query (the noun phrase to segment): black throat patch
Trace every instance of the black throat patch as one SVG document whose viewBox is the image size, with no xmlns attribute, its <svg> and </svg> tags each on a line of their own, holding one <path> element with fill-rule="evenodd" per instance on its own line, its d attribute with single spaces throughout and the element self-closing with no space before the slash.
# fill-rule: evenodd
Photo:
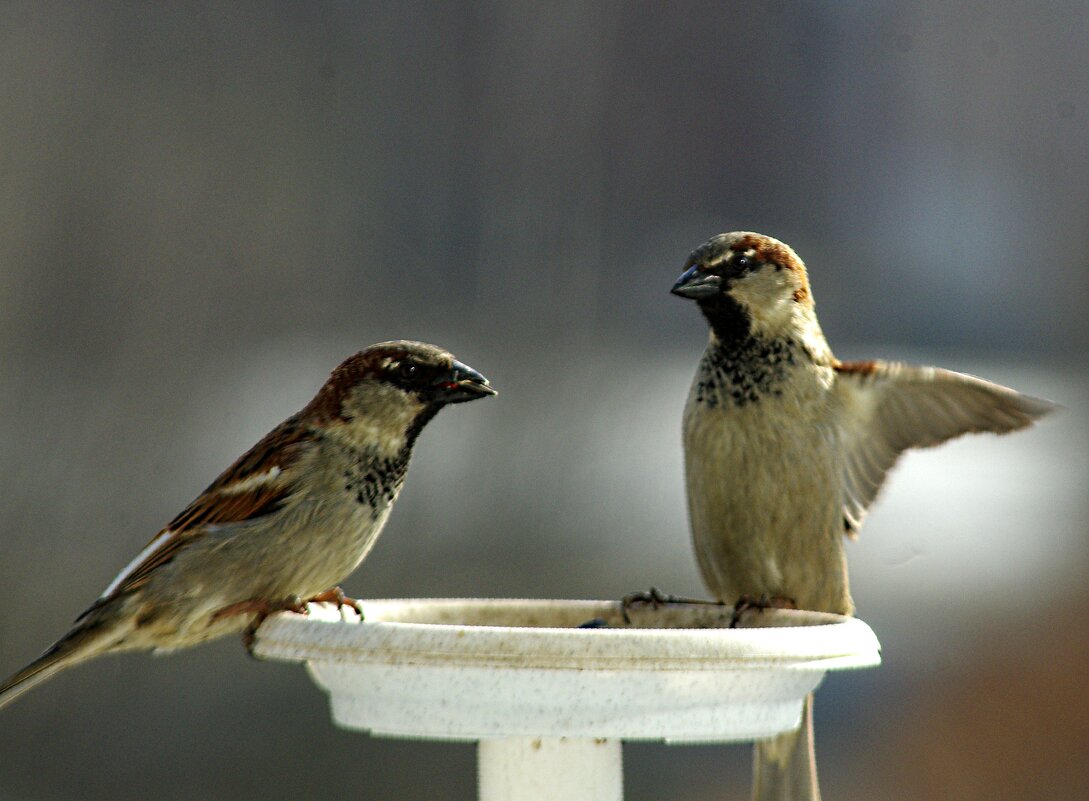
<svg viewBox="0 0 1089 801">
<path fill-rule="evenodd" d="M 406 448 L 393 458 L 380 457 L 372 453 L 358 452 L 355 461 L 343 474 L 345 491 L 352 495 L 358 503 L 371 507 L 378 513 L 393 503 L 403 484 L 409 463 L 410 448 Z"/>
<path fill-rule="evenodd" d="M 752 324 L 749 314 L 730 296 L 723 292 L 710 298 L 699 301 L 699 307 L 720 342 L 726 343 L 751 337 Z"/>
<path fill-rule="evenodd" d="M 706 351 L 698 367 L 695 389 L 695 401 L 712 408 L 722 405 L 740 408 L 768 397 L 780 397 L 791 366 L 795 364 L 797 344 L 787 339 L 761 339 L 750 335 L 740 339 L 725 341 L 720 340 Z"/>
</svg>

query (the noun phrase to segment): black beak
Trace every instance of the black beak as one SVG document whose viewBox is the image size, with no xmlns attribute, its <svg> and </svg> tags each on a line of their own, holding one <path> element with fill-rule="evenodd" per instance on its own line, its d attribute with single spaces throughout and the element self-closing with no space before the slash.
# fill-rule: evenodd
<svg viewBox="0 0 1089 801">
<path fill-rule="evenodd" d="M 698 265 L 687 269 L 677 280 L 671 289 L 671 293 L 684 298 L 697 300 L 709 298 L 720 293 L 722 286 L 722 276 L 700 272 Z"/>
<path fill-rule="evenodd" d="M 441 402 L 446 404 L 466 402 L 491 395 L 496 395 L 497 391 L 491 387 L 487 379 L 481 374 L 472 368 L 454 359 L 449 375 L 438 382 Z"/>
</svg>

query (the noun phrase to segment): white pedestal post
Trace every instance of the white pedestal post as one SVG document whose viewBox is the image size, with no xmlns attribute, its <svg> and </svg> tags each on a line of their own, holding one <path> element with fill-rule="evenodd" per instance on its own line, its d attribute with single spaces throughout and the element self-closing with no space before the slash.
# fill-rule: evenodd
<svg viewBox="0 0 1089 801">
<path fill-rule="evenodd" d="M 544 737 L 538 738 L 518 737 L 481 740 L 478 747 L 479 801 L 623 801 L 621 743 L 615 739 Z"/>
</svg>

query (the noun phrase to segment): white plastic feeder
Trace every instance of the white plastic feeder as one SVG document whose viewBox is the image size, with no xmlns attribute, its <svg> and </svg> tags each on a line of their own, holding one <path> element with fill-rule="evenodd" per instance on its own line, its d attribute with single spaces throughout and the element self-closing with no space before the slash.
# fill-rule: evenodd
<svg viewBox="0 0 1089 801">
<path fill-rule="evenodd" d="M 880 662 L 879 644 L 871 629 L 861 620 L 828 614 L 774 609 L 746 612 L 737 628 L 728 628 L 733 609 L 715 604 L 638 605 L 624 619 L 619 602 L 548 600 L 447 600 L 364 600 L 365 622 L 349 609 L 315 603 L 307 615 L 284 613 L 271 617 L 258 629 L 254 653 L 264 658 L 306 662 L 313 679 L 330 694 L 334 721 L 340 726 L 386 736 L 479 741 L 479 796 L 482 801 L 614 801 L 622 799 L 621 740 L 662 740 L 673 743 L 726 742 L 767 738 L 799 726 L 805 696 L 816 688 L 827 670 L 876 666 Z M 599 627 L 579 628 L 593 620 Z"/>
</svg>

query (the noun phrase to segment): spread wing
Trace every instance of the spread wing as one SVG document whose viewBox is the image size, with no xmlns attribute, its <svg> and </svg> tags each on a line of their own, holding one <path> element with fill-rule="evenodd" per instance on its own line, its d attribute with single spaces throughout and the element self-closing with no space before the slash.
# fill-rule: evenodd
<svg viewBox="0 0 1089 801">
<path fill-rule="evenodd" d="M 206 535 L 209 528 L 254 520 L 277 510 L 292 492 L 292 485 L 286 474 L 312 435 L 296 415 L 274 429 L 226 470 L 163 529 L 111 583 L 91 610 L 107 599 L 136 589 L 143 585 L 158 567 L 170 561 L 187 543 Z"/>
<path fill-rule="evenodd" d="M 875 498 L 888 472 L 903 451 L 909 448 L 933 446 L 966 433 L 977 432 L 1004 433 L 1024 428 L 1057 407 L 1050 402 L 1024 395 L 1006 387 L 971 376 L 938 368 L 879 362 L 836 363 L 837 393 L 843 403 L 847 422 L 843 509 L 847 535 L 855 537 L 868 508 Z"/>
</svg>

